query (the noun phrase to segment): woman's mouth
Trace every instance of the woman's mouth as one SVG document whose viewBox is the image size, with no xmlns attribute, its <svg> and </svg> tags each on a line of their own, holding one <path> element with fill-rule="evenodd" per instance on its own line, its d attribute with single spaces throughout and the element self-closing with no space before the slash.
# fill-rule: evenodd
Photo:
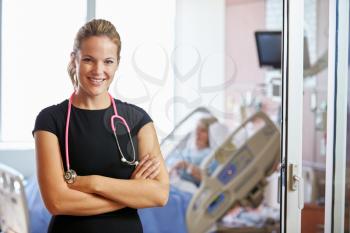
<svg viewBox="0 0 350 233">
<path fill-rule="evenodd" d="M 92 78 L 90 77 L 89 79 L 90 83 L 96 86 L 100 86 L 103 82 L 104 81 L 106 80 L 102 78 Z"/>
</svg>

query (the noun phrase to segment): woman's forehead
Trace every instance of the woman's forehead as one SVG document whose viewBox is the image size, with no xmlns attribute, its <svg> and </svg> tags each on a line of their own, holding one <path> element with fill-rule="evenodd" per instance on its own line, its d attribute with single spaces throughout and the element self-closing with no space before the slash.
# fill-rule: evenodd
<svg viewBox="0 0 350 233">
<path fill-rule="evenodd" d="M 82 41 L 80 48 L 78 52 L 82 55 L 87 55 L 95 57 L 95 56 L 100 57 L 98 56 L 112 57 L 116 57 L 118 48 L 116 44 L 110 39 L 106 36 L 92 36 Z"/>
</svg>

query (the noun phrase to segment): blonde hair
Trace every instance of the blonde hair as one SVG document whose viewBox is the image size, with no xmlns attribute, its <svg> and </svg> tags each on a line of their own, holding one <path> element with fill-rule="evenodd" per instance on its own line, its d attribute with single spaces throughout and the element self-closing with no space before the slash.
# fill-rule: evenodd
<svg viewBox="0 0 350 233">
<path fill-rule="evenodd" d="M 106 20 L 102 19 L 93 19 L 81 27 L 76 35 L 74 42 L 73 49 L 73 53 L 76 54 L 81 47 L 82 42 L 90 37 L 95 36 L 107 36 L 117 47 L 117 63 L 119 63 L 120 59 L 121 42 L 119 34 L 116 29 L 114 25 L 110 22 Z M 78 84 L 76 77 L 76 69 L 74 64 L 74 60 L 72 57 L 69 63 L 67 70 L 73 85 L 75 89 Z"/>
</svg>

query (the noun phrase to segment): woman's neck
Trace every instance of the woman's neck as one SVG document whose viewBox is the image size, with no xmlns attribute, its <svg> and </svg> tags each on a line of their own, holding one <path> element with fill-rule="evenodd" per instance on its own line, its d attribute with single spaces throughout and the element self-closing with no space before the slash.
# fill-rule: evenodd
<svg viewBox="0 0 350 233">
<path fill-rule="evenodd" d="M 73 96 L 72 102 L 73 106 L 78 108 L 90 110 L 96 110 L 108 108 L 111 104 L 111 101 L 108 92 L 106 92 L 102 94 L 94 96 L 87 95 L 81 92 L 76 92 Z"/>
</svg>

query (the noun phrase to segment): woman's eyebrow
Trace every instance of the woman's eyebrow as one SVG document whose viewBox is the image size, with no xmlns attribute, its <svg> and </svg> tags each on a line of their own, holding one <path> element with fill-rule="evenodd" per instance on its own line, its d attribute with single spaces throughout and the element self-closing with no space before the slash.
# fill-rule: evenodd
<svg viewBox="0 0 350 233">
<path fill-rule="evenodd" d="M 94 57 L 88 54 L 82 54 L 82 57 L 87 57 L 95 59 L 94 58 Z"/>
<path fill-rule="evenodd" d="M 82 57 L 87 57 L 95 59 L 95 57 L 91 55 L 87 54 L 82 54 Z M 103 59 L 104 60 L 111 59 L 115 60 L 117 58 L 113 57 L 108 57 Z"/>
</svg>

